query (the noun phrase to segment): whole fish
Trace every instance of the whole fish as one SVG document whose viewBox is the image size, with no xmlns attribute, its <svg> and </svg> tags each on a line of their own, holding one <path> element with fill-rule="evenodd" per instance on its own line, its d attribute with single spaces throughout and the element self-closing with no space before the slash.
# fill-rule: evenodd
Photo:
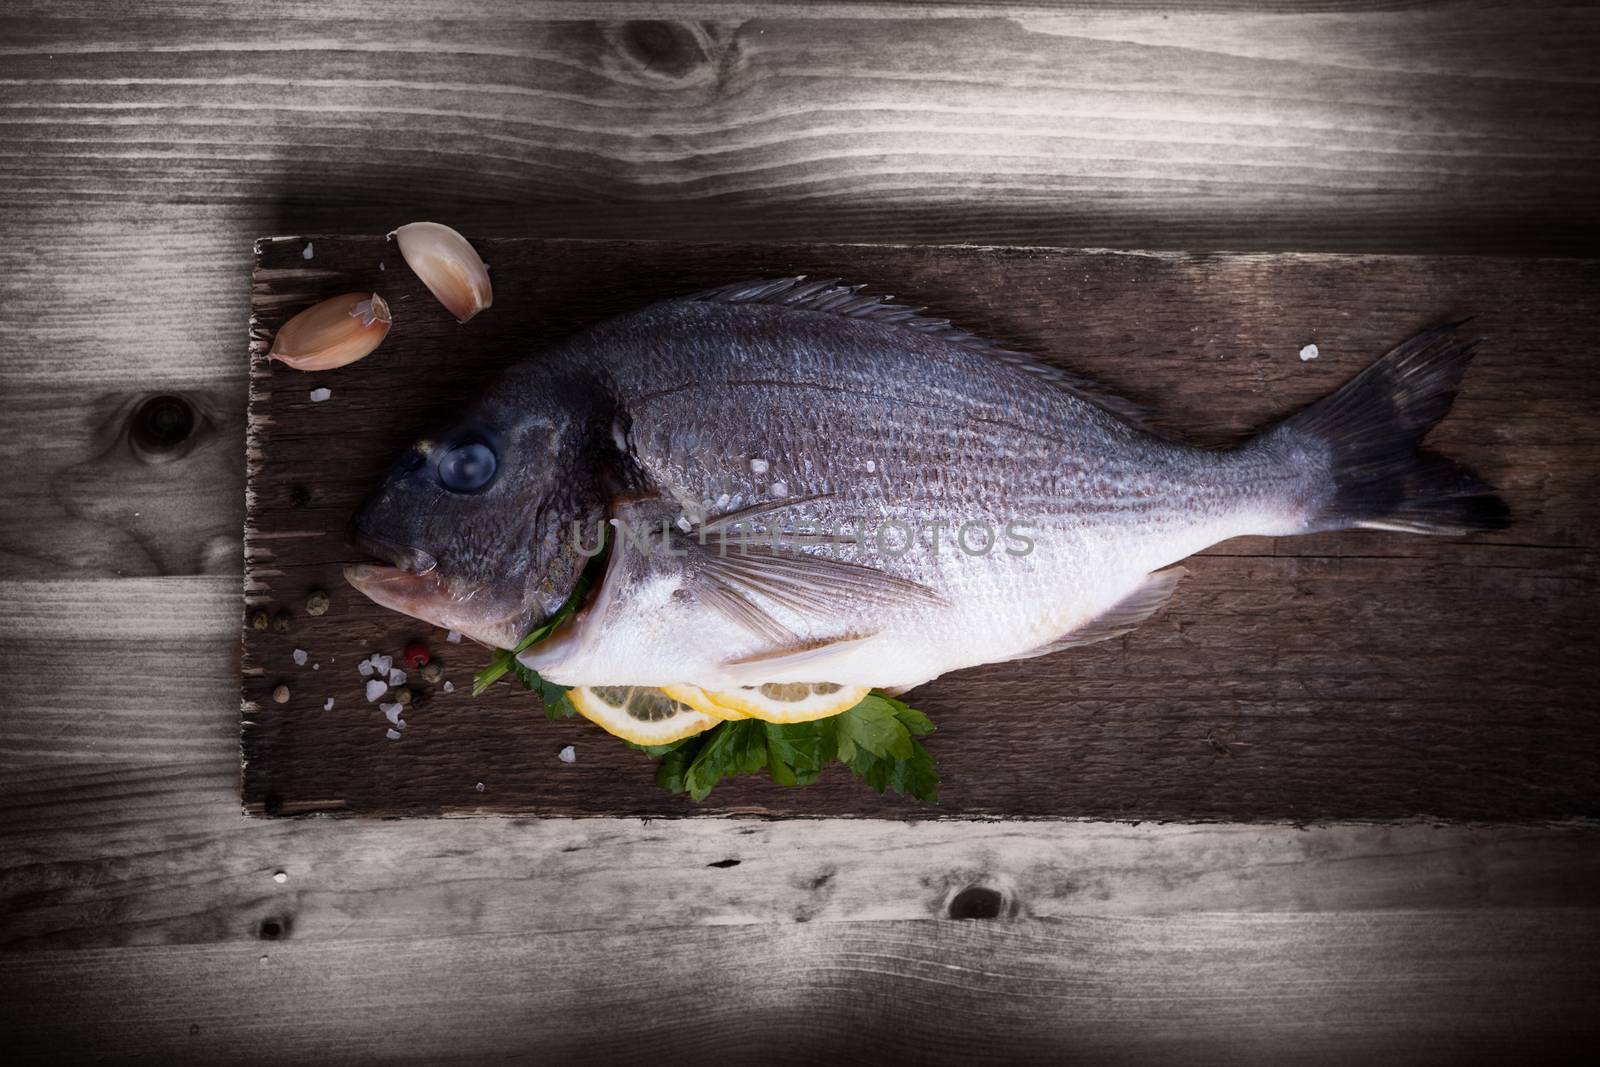
<svg viewBox="0 0 1600 1067">
<path fill-rule="evenodd" d="M 792 278 L 744 283 L 659 303 L 605 322 L 511 368 L 454 424 L 410 446 L 356 518 L 358 542 L 389 565 L 352 566 L 346 577 L 376 603 L 507 648 L 565 602 L 604 532 L 612 546 L 595 593 L 553 637 L 522 654 L 523 662 L 559 685 L 692 685 L 718 690 L 786 681 L 905 689 L 959 668 L 1035 656 L 1123 634 L 1150 616 L 1172 595 L 1185 557 L 1228 538 L 1364 528 L 1453 535 L 1505 526 L 1507 506 L 1464 467 L 1418 448 L 1423 435 L 1447 413 L 1475 346 L 1452 325 L 1431 329 L 1404 343 L 1331 395 L 1231 451 L 1188 448 L 1145 426 L 1138 412 L 1084 380 L 847 285 Z"/>
</svg>

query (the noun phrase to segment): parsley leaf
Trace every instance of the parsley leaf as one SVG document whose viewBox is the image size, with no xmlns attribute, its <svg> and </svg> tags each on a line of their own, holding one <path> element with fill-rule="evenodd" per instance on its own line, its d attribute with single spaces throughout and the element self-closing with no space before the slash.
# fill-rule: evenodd
<svg viewBox="0 0 1600 1067">
<path fill-rule="evenodd" d="M 778 724 L 751 719 L 725 722 L 670 747 L 661 758 L 656 780 L 659 787 L 703 801 L 721 779 L 765 771 L 776 784 L 788 786 L 813 783 L 828 764 L 838 760 L 879 793 L 889 790 L 936 804 L 938 777 L 931 753 L 915 738 L 931 733 L 934 725 L 923 714 L 895 699 L 874 692 L 846 712 L 813 722 Z"/>
<path fill-rule="evenodd" d="M 671 793 L 683 793 L 687 791 L 687 770 L 714 730 L 692 736 L 671 747 L 664 755 L 658 768 L 656 779 L 657 786 Z"/>
<path fill-rule="evenodd" d="M 722 778 L 755 773 L 767 767 L 767 748 L 763 723 L 758 720 L 742 720 L 720 724 L 705 734 L 707 739 L 697 750 L 682 772 L 683 789 L 695 800 L 703 800 Z"/>
<path fill-rule="evenodd" d="M 934 726 L 924 714 L 883 693 L 873 692 L 849 709 L 831 717 L 809 722 L 781 724 L 749 719 L 722 722 L 704 732 L 666 745 L 627 745 L 659 761 L 656 779 L 658 787 L 702 802 L 721 779 L 764 772 L 779 786 L 803 786 L 815 782 L 830 763 L 840 762 L 879 793 L 889 790 L 930 803 L 938 803 L 938 777 L 933 757 L 917 738 L 933 732 Z M 565 604 L 509 650 L 497 650 L 489 665 L 475 676 L 472 691 L 475 697 L 507 673 L 513 673 L 525 688 L 539 695 L 546 715 L 552 721 L 577 715 L 566 688 L 549 682 L 517 660 L 516 655 L 546 638 L 576 612 L 603 571 L 610 544 L 586 565 Z"/>
<path fill-rule="evenodd" d="M 571 702 L 566 688 L 547 681 L 536 672 L 524 666 L 519 662 L 512 660 L 509 669 L 513 672 L 524 687 L 540 696 L 546 716 L 553 721 L 562 718 L 571 717 L 577 714 L 576 708 Z"/>
<path fill-rule="evenodd" d="M 529 682 L 516 658 L 518 654 L 548 637 L 583 605 L 591 587 L 603 572 L 609 552 L 609 537 L 602 542 L 601 551 L 589 560 L 580 573 L 568 598 L 557 611 L 529 633 L 512 649 L 497 649 L 488 666 L 474 675 L 472 695 L 476 697 L 509 671 L 515 670 L 525 686 L 530 689 L 537 688 Z M 549 715 L 550 701 L 547 697 L 546 708 Z"/>
<path fill-rule="evenodd" d="M 850 710 L 837 718 L 837 757 L 854 769 L 857 765 L 857 753 L 865 753 L 864 762 L 871 762 L 870 756 L 879 759 L 907 759 L 913 755 L 911 734 L 896 716 L 890 699 L 870 694 Z"/>
</svg>

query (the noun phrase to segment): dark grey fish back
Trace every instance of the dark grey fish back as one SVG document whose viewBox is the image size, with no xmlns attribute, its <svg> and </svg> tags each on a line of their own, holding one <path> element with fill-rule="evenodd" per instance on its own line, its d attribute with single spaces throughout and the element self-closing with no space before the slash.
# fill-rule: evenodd
<svg viewBox="0 0 1600 1067">
<path fill-rule="evenodd" d="M 1135 428 L 1014 354 L 999 359 L 993 347 L 937 321 L 919 329 L 915 322 L 770 302 L 688 298 L 660 303 L 597 325 L 568 341 L 543 362 L 548 373 L 591 377 L 612 397 L 633 457 L 669 506 L 715 514 L 775 498 L 819 498 L 784 506 L 785 527 L 893 519 L 909 523 L 1024 520 L 1031 523 L 1126 527 L 1158 510 L 1176 522 L 1211 478 L 1216 455 L 1179 445 Z"/>
<path fill-rule="evenodd" d="M 1096 435 L 1136 436 L 1134 428 L 1054 380 L 1049 374 L 1025 370 L 1022 356 L 997 357 L 992 349 L 964 343 L 964 335 L 916 331 L 899 323 L 763 304 L 728 304 L 685 300 L 659 304 L 600 325 L 564 345 L 564 357 L 602 371 L 625 406 L 646 402 L 668 392 L 696 387 L 769 385 L 851 397 L 851 404 L 880 411 L 986 421 L 1017 433 L 1060 437 L 1083 423 Z"/>
</svg>

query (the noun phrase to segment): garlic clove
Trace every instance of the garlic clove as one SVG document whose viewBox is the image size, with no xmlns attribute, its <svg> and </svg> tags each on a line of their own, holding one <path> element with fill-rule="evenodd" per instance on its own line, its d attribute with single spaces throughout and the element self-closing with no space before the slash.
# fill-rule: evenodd
<svg viewBox="0 0 1600 1067">
<path fill-rule="evenodd" d="M 294 369 L 306 371 L 327 370 L 353 363 L 374 351 L 389 331 L 392 319 L 388 304 L 377 293 L 353 292 L 330 298 L 296 315 L 281 327 L 274 338 L 269 358 L 279 360 Z"/>
<path fill-rule="evenodd" d="M 453 228 L 432 222 L 420 222 L 402 226 L 392 233 L 407 264 L 442 305 L 460 322 L 464 323 L 492 304 L 492 289 L 486 265 L 468 241 Z"/>
</svg>

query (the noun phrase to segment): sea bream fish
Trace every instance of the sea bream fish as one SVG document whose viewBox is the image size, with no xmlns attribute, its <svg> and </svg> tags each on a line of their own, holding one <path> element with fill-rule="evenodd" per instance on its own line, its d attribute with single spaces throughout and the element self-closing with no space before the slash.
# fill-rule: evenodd
<svg viewBox="0 0 1600 1067">
<path fill-rule="evenodd" d="M 1047 654 L 1123 634 L 1160 609 L 1184 572 L 1174 565 L 1201 549 L 1240 535 L 1282 536 L 1354 528 L 1455 535 L 1505 526 L 1507 507 L 1467 469 L 1418 447 L 1423 435 L 1448 411 L 1476 344 L 1453 326 L 1433 328 L 1403 343 L 1336 392 L 1233 450 L 1190 448 L 1144 426 L 1136 410 L 1073 375 L 847 285 L 792 278 L 745 283 L 655 304 L 599 324 L 510 368 L 457 422 L 409 447 L 355 519 L 359 543 L 389 564 L 350 567 L 348 580 L 377 603 L 506 649 L 566 601 L 605 529 L 612 545 L 596 592 L 553 637 L 523 652 L 522 662 L 561 686 L 693 685 L 716 691 L 788 681 L 908 689 L 954 669 Z"/>
</svg>

